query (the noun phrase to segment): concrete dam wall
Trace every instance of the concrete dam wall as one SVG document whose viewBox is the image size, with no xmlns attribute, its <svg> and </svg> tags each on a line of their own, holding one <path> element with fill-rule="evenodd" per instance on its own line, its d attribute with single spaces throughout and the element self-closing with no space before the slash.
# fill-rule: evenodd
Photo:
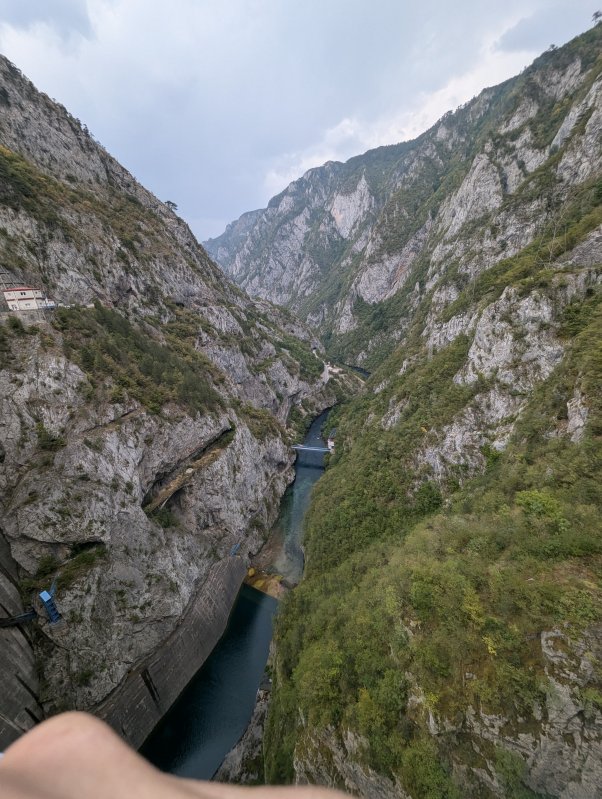
<svg viewBox="0 0 602 799">
<path fill-rule="evenodd" d="M 199 591 L 191 602 L 180 623 L 159 649 L 129 673 L 123 682 L 93 712 L 108 723 L 135 748 L 139 747 L 208 657 L 225 630 L 229 616 L 246 573 L 246 568 L 242 558 L 228 557 L 214 565 Z"/>
<path fill-rule="evenodd" d="M 4 750 L 8 745 L 34 726 L 44 716 L 38 700 L 38 680 L 33 649 L 31 645 L 27 625 L 4 628 L 0 628 L 0 673 L 2 677 L 0 688 L 0 751 Z M 24 610 L 18 586 L 16 566 L 10 554 L 8 544 L 0 531 L 0 616 L 5 617 L 19 616 Z"/>
</svg>

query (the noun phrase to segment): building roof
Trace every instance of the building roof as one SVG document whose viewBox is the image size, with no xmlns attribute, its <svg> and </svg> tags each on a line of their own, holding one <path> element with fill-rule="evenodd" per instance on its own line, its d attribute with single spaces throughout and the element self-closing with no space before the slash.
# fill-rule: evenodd
<svg viewBox="0 0 602 799">
<path fill-rule="evenodd" d="M 6 293 L 7 292 L 23 290 L 30 291 L 41 291 L 41 289 L 39 289 L 27 286 L 16 286 L 14 287 L 5 288 L 2 290 Z"/>
</svg>

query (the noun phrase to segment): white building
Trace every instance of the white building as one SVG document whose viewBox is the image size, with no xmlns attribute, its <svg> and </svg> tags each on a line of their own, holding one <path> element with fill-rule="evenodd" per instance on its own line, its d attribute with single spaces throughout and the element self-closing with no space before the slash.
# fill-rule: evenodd
<svg viewBox="0 0 602 799">
<path fill-rule="evenodd" d="M 336 427 L 330 431 L 327 441 L 327 446 L 330 451 L 330 452 L 334 452 L 335 446 Z"/>
<path fill-rule="evenodd" d="M 25 286 L 18 286 L 4 289 L 3 294 L 10 310 L 17 311 L 36 310 L 55 309 L 55 303 L 47 298 L 44 292 L 40 290 Z"/>
</svg>

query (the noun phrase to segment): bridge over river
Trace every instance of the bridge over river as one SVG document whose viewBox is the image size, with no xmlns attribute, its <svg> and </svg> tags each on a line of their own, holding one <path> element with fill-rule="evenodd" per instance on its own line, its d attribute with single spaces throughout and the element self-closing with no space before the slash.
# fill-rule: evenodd
<svg viewBox="0 0 602 799">
<path fill-rule="evenodd" d="M 291 448 L 297 451 L 314 452 L 319 453 L 323 453 L 327 454 L 332 451 L 328 447 L 310 446 L 303 445 L 299 444 L 295 444 Z"/>
</svg>

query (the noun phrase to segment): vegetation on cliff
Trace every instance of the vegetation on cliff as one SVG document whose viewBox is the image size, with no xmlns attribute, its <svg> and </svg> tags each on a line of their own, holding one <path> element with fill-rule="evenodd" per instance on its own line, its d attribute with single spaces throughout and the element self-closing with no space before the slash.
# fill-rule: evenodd
<svg viewBox="0 0 602 799">
<path fill-rule="evenodd" d="M 90 385 L 100 387 L 110 378 L 110 398 L 113 403 L 125 400 L 126 393 L 152 411 L 157 412 L 169 401 L 178 402 L 191 411 L 206 412 L 223 406 L 223 402 L 209 381 L 224 382 L 224 375 L 193 345 L 181 341 L 176 323 L 169 324 L 164 328 L 165 344 L 157 340 L 162 332 L 147 323 L 144 333 L 116 311 L 97 306 L 93 309 L 59 309 L 54 320 L 55 326 L 62 331 L 66 355 L 75 358 L 93 381 Z"/>
<path fill-rule="evenodd" d="M 600 771 L 599 719 L 602 708 L 602 539 L 600 535 L 602 447 L 602 249 L 602 189 L 599 150 L 578 155 L 580 137 L 599 135 L 599 99 L 574 116 L 571 132 L 551 147 L 567 114 L 600 84 L 600 25 L 561 50 L 551 50 L 515 80 L 488 92 L 488 112 L 475 118 L 468 106 L 447 121 L 467 123 L 458 164 L 443 163 L 443 173 L 416 194 L 406 186 L 392 204 L 411 211 L 402 223 L 392 213 L 390 233 L 382 238 L 397 252 L 442 205 L 436 189 L 442 176 L 456 183 L 445 190 L 447 223 L 466 209 L 448 199 L 452 190 L 461 198 L 471 159 L 485 147 L 491 164 L 503 151 L 506 143 L 524 134 L 543 151 L 539 165 L 493 208 L 466 218 L 450 239 L 442 222 L 430 244 L 414 259 L 402 288 L 384 301 L 353 300 L 354 328 L 328 338 L 329 351 L 342 360 L 357 358 L 374 371 L 363 394 L 335 411 L 338 449 L 315 491 L 306 529 L 307 579 L 286 601 L 277 623 L 276 688 L 267 727 L 266 772 L 271 781 L 290 781 L 296 774 L 358 790 L 358 770 L 344 768 L 346 758 L 362 770 L 368 785 L 386 779 L 385 795 L 430 798 L 571 796 L 575 785 L 588 797 Z M 572 91 L 547 93 L 542 76 L 550 68 L 565 76 L 576 60 L 586 78 Z M 516 234 L 521 246 L 499 246 L 500 228 Z M 571 763 L 565 774 L 556 773 L 551 752 Z M 484 191 L 473 173 L 466 191 Z"/>
<path fill-rule="evenodd" d="M 452 418 L 463 396 L 451 379 L 467 346 L 460 340 L 400 378 L 410 399 L 398 426 L 388 433 L 365 423 L 370 398 L 357 399 L 339 413 L 339 438 L 348 443 L 317 487 L 307 529 L 307 578 L 286 602 L 278 624 L 278 689 L 270 716 L 267 768 L 271 781 L 291 780 L 293 751 L 313 729 L 356 730 L 364 737 L 363 763 L 398 779 L 413 797 L 463 796 L 451 775 L 450 754 L 476 768 L 480 761 L 463 734 L 463 720 L 471 709 L 505 718 L 504 724 L 527 730 L 534 708 L 541 707 L 551 687 L 538 641 L 542 631 L 558 629 L 574 644 L 602 614 L 602 540 L 600 536 L 602 447 L 602 301 L 598 293 L 567 307 L 562 324 L 568 350 L 561 364 L 534 393 L 505 451 L 485 450 L 486 470 L 461 485 L 451 479 L 442 491 L 432 481 L 420 482 L 409 457 L 430 428 Z M 587 431 L 578 444 L 557 433 L 578 378 L 590 401 Z M 594 657 L 590 683 L 581 688 L 586 709 L 602 709 L 602 670 Z M 449 728 L 433 739 L 428 726 L 429 713 L 448 721 Z M 530 796 L 520 779 L 508 796 Z M 504 779 L 504 754 L 498 754 L 500 779 Z"/>
</svg>

